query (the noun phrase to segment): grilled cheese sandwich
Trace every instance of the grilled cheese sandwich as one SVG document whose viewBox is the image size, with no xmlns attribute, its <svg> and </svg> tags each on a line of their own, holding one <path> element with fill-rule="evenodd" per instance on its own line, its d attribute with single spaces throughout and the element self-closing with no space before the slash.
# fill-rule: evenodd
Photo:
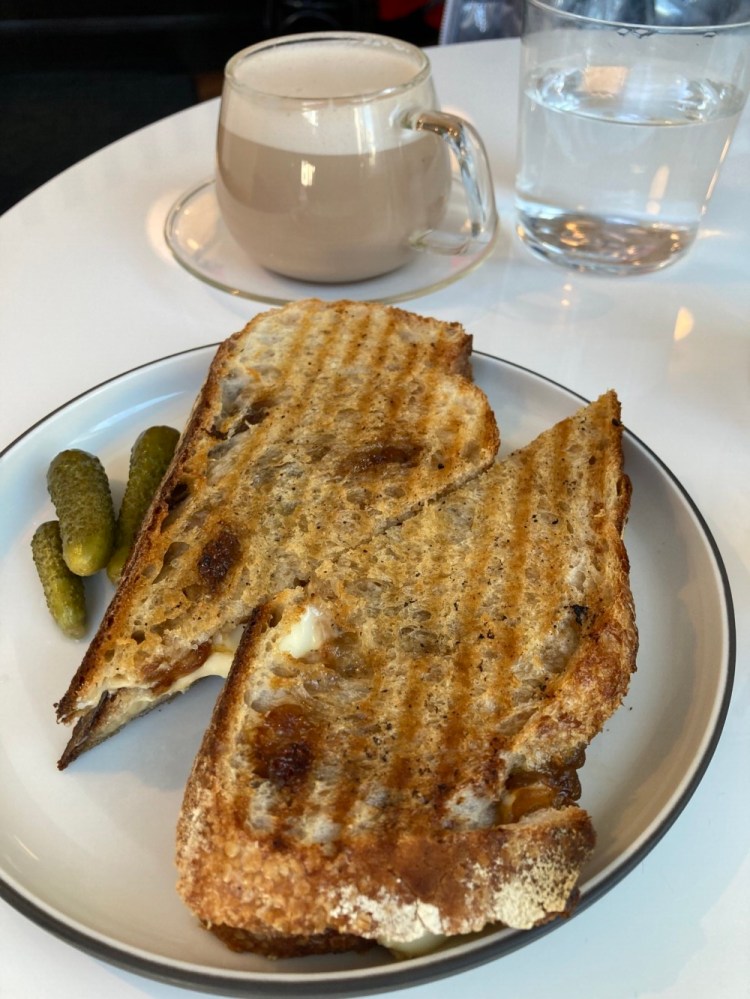
<svg viewBox="0 0 750 999">
<path fill-rule="evenodd" d="M 426 507 L 414 517 L 316 567 L 305 587 L 284 591 L 262 607 L 245 633 L 187 785 L 177 836 L 178 890 L 197 916 L 230 946 L 274 956 L 317 952 L 379 942 L 402 952 L 437 945 L 441 938 L 480 930 L 491 924 L 527 929 L 568 911 L 575 899 L 577 880 L 596 839 L 591 819 L 577 803 L 585 749 L 624 697 L 635 662 L 637 635 L 623 536 L 631 489 L 623 468 L 618 400 L 609 392 L 522 449 Z"/>
</svg>

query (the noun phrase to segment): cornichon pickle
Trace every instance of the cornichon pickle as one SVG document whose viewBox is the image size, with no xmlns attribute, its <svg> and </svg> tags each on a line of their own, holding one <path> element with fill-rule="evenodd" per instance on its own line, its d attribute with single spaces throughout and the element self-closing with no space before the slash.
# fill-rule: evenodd
<svg viewBox="0 0 750 999">
<path fill-rule="evenodd" d="M 179 431 L 166 425 L 147 428 L 138 438 L 131 451 L 128 480 L 117 520 L 115 546 L 107 567 L 107 574 L 113 583 L 117 583 L 141 523 L 173 455 L 179 438 Z"/>
<path fill-rule="evenodd" d="M 57 513 L 62 541 L 63 556 L 69 569 L 77 575 L 87 577 L 107 565 L 114 544 L 115 526 L 114 512 L 107 475 L 100 461 L 93 455 L 78 449 L 69 449 L 58 454 L 50 465 L 47 476 L 48 489 Z"/>
<path fill-rule="evenodd" d="M 86 632 L 86 614 L 84 584 L 81 578 L 70 571 L 63 558 L 61 536 L 58 521 L 49 521 L 42 524 L 36 529 L 31 542 L 33 559 L 43 588 L 47 605 L 55 621 L 66 635 L 73 638 L 81 638 Z"/>
</svg>

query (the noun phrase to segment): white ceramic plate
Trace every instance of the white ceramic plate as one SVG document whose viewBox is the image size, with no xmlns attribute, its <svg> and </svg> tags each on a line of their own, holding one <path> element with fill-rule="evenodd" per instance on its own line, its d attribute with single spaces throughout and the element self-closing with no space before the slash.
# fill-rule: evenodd
<svg viewBox="0 0 750 999">
<path fill-rule="evenodd" d="M 86 645 L 64 639 L 49 619 L 30 556 L 29 541 L 37 524 L 53 515 L 44 487 L 47 464 L 64 447 L 80 446 L 101 456 L 119 491 L 125 477 L 130 446 L 141 429 L 156 422 L 182 426 L 215 348 L 206 346 L 134 370 L 84 394 L 32 428 L 0 456 L 0 491 L 3 501 L 0 553 L 0 893 L 27 916 L 72 944 L 128 969 L 167 981 L 221 994 L 356 995 L 412 985 L 496 958 L 554 929 L 555 924 L 528 933 L 502 930 L 456 940 L 435 954 L 397 964 L 384 952 L 270 962 L 256 956 L 233 954 L 197 925 L 174 891 L 173 839 L 183 785 L 218 691 L 218 681 L 206 680 L 184 696 L 138 720 L 60 774 L 55 767 L 68 733 L 54 724 L 53 704 L 63 693 Z M 626 466 L 633 482 L 633 503 L 626 535 L 641 642 L 638 666 L 627 701 L 590 747 L 582 774 L 583 805 L 592 812 L 599 843 L 582 879 L 582 907 L 591 904 L 638 863 L 673 822 L 699 782 L 718 739 L 728 705 L 734 664 L 734 628 L 730 594 L 721 558 L 698 510 L 672 475 L 642 442 L 626 433 Z M 502 428 L 504 452 L 522 444 L 581 405 L 580 397 L 538 375 L 489 356 L 474 355 L 475 378 L 488 394 Z M 110 594 L 104 576 L 89 588 L 93 621 L 98 619 Z"/>
</svg>

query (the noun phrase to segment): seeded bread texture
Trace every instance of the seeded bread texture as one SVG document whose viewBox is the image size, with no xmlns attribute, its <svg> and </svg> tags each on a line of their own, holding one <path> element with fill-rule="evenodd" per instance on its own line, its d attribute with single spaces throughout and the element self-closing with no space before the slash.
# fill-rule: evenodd
<svg viewBox="0 0 750 999">
<path fill-rule="evenodd" d="M 472 932 L 494 923 L 526 929 L 567 911 L 595 837 L 590 817 L 576 804 L 580 791 L 577 774 L 587 746 L 626 694 L 638 644 L 623 532 L 631 488 L 623 467 L 619 402 L 612 391 L 479 476 L 426 506 L 417 516 L 318 566 L 306 586 L 283 592 L 260 609 L 246 631 L 187 785 L 177 833 L 178 891 L 202 921 L 236 946 L 282 955 L 333 933 L 405 944 L 427 932 L 450 935 Z M 288 637 L 306 614 L 314 617 L 317 641 L 290 654 Z"/>
<path fill-rule="evenodd" d="M 174 681 L 192 676 L 210 654 L 217 636 L 245 623 L 256 606 L 281 589 L 307 580 L 316 565 L 413 514 L 425 501 L 463 482 L 493 462 L 498 444 L 497 426 L 485 396 L 470 380 L 471 339 L 461 327 L 375 304 L 308 300 L 262 314 L 219 347 L 172 462 L 125 567 L 118 590 L 68 690 L 57 705 L 58 721 L 77 723 L 59 766 L 63 766 L 131 719 L 172 695 Z"/>
</svg>

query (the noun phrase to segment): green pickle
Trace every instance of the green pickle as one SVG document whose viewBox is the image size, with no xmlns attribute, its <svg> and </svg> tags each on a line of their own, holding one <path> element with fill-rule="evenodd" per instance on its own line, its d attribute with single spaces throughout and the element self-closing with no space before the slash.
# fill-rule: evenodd
<svg viewBox="0 0 750 999">
<path fill-rule="evenodd" d="M 70 638 L 82 638 L 86 630 L 86 611 L 83 579 L 70 571 L 63 558 L 60 528 L 57 521 L 49 521 L 39 525 L 32 538 L 31 545 L 33 558 L 43 589 L 47 605 L 53 618 L 64 633 Z"/>
<path fill-rule="evenodd" d="M 131 451 L 128 479 L 117 521 L 114 550 L 107 566 L 107 573 L 111 581 L 116 584 L 132 547 L 139 528 L 174 453 L 180 435 L 176 429 L 166 426 L 155 426 L 147 429 L 138 437 Z"/>
<path fill-rule="evenodd" d="M 62 541 L 63 558 L 69 569 L 78 576 L 92 575 L 107 565 L 114 545 L 115 519 L 108 478 L 100 460 L 93 455 L 78 449 L 70 449 L 62 452 L 53 459 L 47 474 L 48 489 L 57 513 Z"/>
</svg>

